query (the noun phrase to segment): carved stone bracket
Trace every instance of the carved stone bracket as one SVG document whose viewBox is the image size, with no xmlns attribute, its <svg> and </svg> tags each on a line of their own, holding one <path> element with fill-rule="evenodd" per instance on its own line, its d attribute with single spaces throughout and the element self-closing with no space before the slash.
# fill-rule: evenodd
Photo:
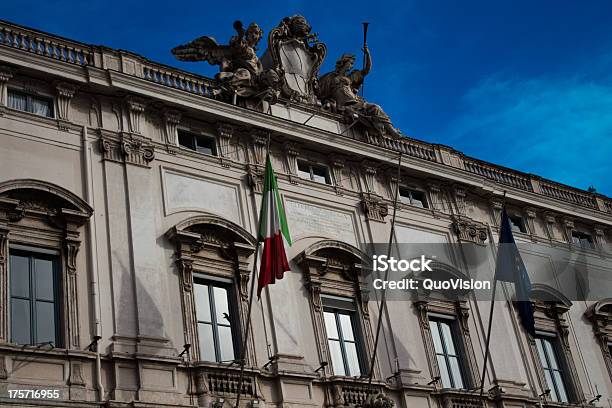
<svg viewBox="0 0 612 408">
<path fill-rule="evenodd" d="M 335 190 L 337 195 L 344 195 L 344 185 L 343 172 L 345 165 L 345 160 L 342 156 L 336 155 L 332 155 L 330 158 L 330 165 L 332 172 L 332 176 Z"/>
<path fill-rule="evenodd" d="M 385 222 L 385 218 L 389 212 L 388 206 L 381 197 L 374 194 L 362 193 L 361 197 L 361 201 L 362 209 L 366 215 L 367 219 L 379 222 Z"/>
<path fill-rule="evenodd" d="M 2 114 L 2 110 L 7 104 L 7 90 L 6 92 L 7 87 L 6 85 L 13 76 L 13 70 L 7 67 L 0 66 L 0 115 Z"/>
<path fill-rule="evenodd" d="M 529 235 L 533 238 L 534 237 L 536 232 L 535 229 L 535 220 L 537 216 L 537 212 L 535 208 L 533 207 L 525 207 L 523 210 L 524 217 L 528 231 Z"/>
<path fill-rule="evenodd" d="M 126 97 L 126 104 L 128 111 L 128 128 L 131 133 L 137 134 L 141 134 L 141 117 L 145 109 L 146 105 L 146 100 L 142 98 L 130 95 Z"/>
<path fill-rule="evenodd" d="M 439 182 L 433 180 L 427 181 L 427 190 L 429 194 L 430 198 L 430 206 L 433 211 L 439 211 L 443 212 L 446 210 L 445 205 L 443 198 L 443 194 L 441 186 Z"/>
<path fill-rule="evenodd" d="M 163 112 L 165 135 L 166 143 L 170 146 L 178 146 L 178 142 L 177 127 L 180 122 L 182 114 L 178 111 L 174 110 L 166 110 Z"/>
<path fill-rule="evenodd" d="M 466 199 L 467 195 L 467 191 L 464 186 L 459 185 L 455 185 L 453 188 L 454 197 L 457 213 L 461 215 L 466 215 L 467 205 Z"/>
<path fill-rule="evenodd" d="M 78 88 L 77 85 L 65 82 L 56 82 L 57 102 L 57 116 L 59 123 L 60 128 L 67 129 L 67 124 L 70 120 L 71 110 L 71 101 L 75 94 Z"/>
<path fill-rule="evenodd" d="M 500 224 L 503 205 L 503 198 L 494 196 L 489 199 L 489 204 L 491 212 L 491 216 L 493 223 L 498 228 Z"/>
<path fill-rule="evenodd" d="M 256 165 L 248 164 L 247 167 L 247 173 L 248 183 L 254 193 L 263 193 L 264 172 L 263 168 Z"/>
<path fill-rule="evenodd" d="M 598 340 L 600 347 L 606 363 L 606 366 L 610 376 L 612 377 L 612 354 L 609 345 L 612 340 L 612 298 L 606 298 L 590 306 L 585 313 L 586 317 L 592 322 L 595 335 Z"/>
<path fill-rule="evenodd" d="M 544 215 L 545 227 L 546 233 L 550 241 L 556 240 L 554 231 L 554 227 L 556 223 L 556 214 L 552 212 L 545 212 Z"/>
<path fill-rule="evenodd" d="M 562 223 L 564 228 L 565 238 L 569 245 L 571 246 L 572 244 L 572 232 L 573 232 L 575 228 L 574 219 L 569 217 L 563 217 L 562 219 Z"/>
<path fill-rule="evenodd" d="M 453 216 L 453 228 L 460 241 L 471 242 L 481 245 L 485 245 L 488 237 L 487 230 L 485 225 L 470 218 L 469 217 Z"/>
<path fill-rule="evenodd" d="M 365 193 L 375 193 L 375 177 L 377 173 L 377 164 L 374 162 L 368 160 L 364 160 L 361 164 L 362 172 L 364 178 L 365 186 Z"/>
<path fill-rule="evenodd" d="M 229 162 L 231 159 L 230 143 L 235 134 L 236 128 L 235 126 L 227 123 L 221 123 L 221 122 L 217 124 L 217 128 L 219 151 L 219 156 L 221 163 L 224 167 L 229 167 Z"/>
<path fill-rule="evenodd" d="M 298 144 L 294 142 L 288 141 L 283 144 L 283 148 L 285 152 L 286 162 L 286 168 L 291 183 L 297 184 L 298 180 L 297 173 L 297 159 L 299 156 L 299 148 Z"/>
<path fill-rule="evenodd" d="M 154 146 L 147 140 L 123 134 L 119 140 L 104 137 L 100 138 L 100 148 L 104 160 L 108 160 L 123 163 L 136 165 L 148 168 L 150 163 L 155 157 L 155 153 Z"/>
<path fill-rule="evenodd" d="M 596 243 L 600 251 L 602 251 L 606 250 L 607 240 L 606 242 L 605 227 L 602 225 L 597 225 L 594 227 L 595 239 Z"/>
</svg>

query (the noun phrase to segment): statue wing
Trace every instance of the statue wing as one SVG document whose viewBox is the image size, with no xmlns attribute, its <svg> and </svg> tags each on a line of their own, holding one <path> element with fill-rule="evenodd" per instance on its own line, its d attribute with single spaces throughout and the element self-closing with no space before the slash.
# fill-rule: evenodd
<svg viewBox="0 0 612 408">
<path fill-rule="evenodd" d="M 171 50 L 172 54 L 179 60 L 192 62 L 197 61 L 206 61 L 212 65 L 219 65 L 223 63 L 223 61 L 231 59 L 232 54 L 232 50 L 229 46 L 223 45 L 219 45 L 214 38 L 207 36 L 202 36 L 186 44 L 177 46 Z"/>
</svg>

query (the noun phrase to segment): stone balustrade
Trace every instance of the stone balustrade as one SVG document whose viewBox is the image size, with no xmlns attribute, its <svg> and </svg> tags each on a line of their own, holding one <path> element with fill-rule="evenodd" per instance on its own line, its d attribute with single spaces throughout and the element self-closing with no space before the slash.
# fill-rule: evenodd
<svg viewBox="0 0 612 408">
<path fill-rule="evenodd" d="M 541 193 L 547 196 L 589 208 L 598 209 L 598 205 L 594 195 L 590 193 L 585 192 L 562 185 L 548 181 L 540 181 Z"/>
<path fill-rule="evenodd" d="M 464 158 L 464 164 L 465 170 L 471 173 L 479 175 L 496 182 L 527 191 L 533 191 L 532 185 L 529 176 L 521 173 L 472 159 Z"/>
<path fill-rule="evenodd" d="M 210 98 L 215 98 L 220 87 L 217 81 L 204 77 L 193 75 L 160 65 L 146 61 L 143 65 L 143 79 L 150 81 L 166 86 Z"/>
<path fill-rule="evenodd" d="M 205 374 L 209 392 L 213 395 L 218 396 L 234 396 L 239 392 L 240 374 L 221 370 L 218 371 L 210 371 Z M 254 396 L 255 392 L 253 382 L 253 378 L 249 376 L 244 376 L 242 383 L 242 395 L 247 396 Z"/>
<path fill-rule="evenodd" d="M 84 66 L 92 64 L 93 58 L 93 52 L 92 47 L 58 37 L 49 35 L 34 31 L 29 30 L 15 25 L 0 21 L 0 44 L 42 56 L 73 64 Z"/>
</svg>

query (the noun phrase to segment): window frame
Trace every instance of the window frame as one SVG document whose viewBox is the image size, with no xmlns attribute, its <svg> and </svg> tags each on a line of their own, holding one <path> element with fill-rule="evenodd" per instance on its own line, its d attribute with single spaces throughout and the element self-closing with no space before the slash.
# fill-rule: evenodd
<svg viewBox="0 0 612 408">
<path fill-rule="evenodd" d="M 510 213 L 512 214 L 508 214 L 509 219 L 511 228 L 513 233 L 516 232 L 520 233 L 527 234 L 527 226 L 524 217 L 518 214 L 516 214 Z M 518 220 L 518 224 L 514 222 L 516 221 L 514 220 Z"/>
<path fill-rule="evenodd" d="M 62 313 L 61 301 L 62 297 L 61 285 L 61 255 L 58 251 L 21 245 L 9 245 L 8 273 L 9 305 L 8 317 L 11 323 L 11 327 L 9 331 L 10 339 L 10 343 L 21 345 L 37 345 L 47 343 L 37 341 L 37 325 L 36 306 L 37 302 L 42 301 L 46 303 L 53 303 L 54 311 L 54 335 L 53 346 L 59 348 L 63 347 L 63 339 L 61 327 Z M 12 329 L 13 321 L 13 299 L 27 300 L 29 304 L 30 342 L 24 344 L 15 342 Z M 53 301 L 41 300 L 37 299 L 35 279 L 34 276 L 34 259 L 48 260 L 52 262 L 53 294 Z M 13 295 L 12 286 L 13 277 L 12 262 L 12 256 L 20 256 L 28 258 L 29 290 L 29 296 L 27 297 Z"/>
<path fill-rule="evenodd" d="M 42 95 L 32 92 L 28 92 L 24 90 L 10 87 L 7 87 L 7 93 L 6 106 L 10 109 L 21 112 L 25 112 L 42 117 L 54 119 L 56 116 L 55 102 L 55 98 L 51 96 Z M 42 115 L 34 112 L 32 100 L 34 97 L 40 101 L 47 102 L 49 107 L 49 115 Z M 26 97 L 26 109 L 24 110 L 13 107 L 9 104 L 10 98 L 11 93 Z"/>
<path fill-rule="evenodd" d="M 179 147 L 190 150 L 197 153 L 203 154 L 208 156 L 219 157 L 218 147 L 217 144 L 217 140 L 215 136 L 208 135 L 194 132 L 184 129 L 177 129 L 177 143 Z M 205 140 L 210 142 L 210 148 L 206 147 L 210 152 L 210 153 L 203 151 L 198 150 L 198 140 Z M 181 138 L 189 136 L 191 140 L 193 147 L 191 147 L 181 143 Z"/>
<path fill-rule="evenodd" d="M 550 392 L 549 396 L 553 402 L 566 403 L 570 403 L 570 394 L 568 390 L 565 367 L 563 365 L 563 360 L 558 349 L 559 345 L 559 340 L 557 336 L 551 333 L 540 332 L 536 332 L 536 336 L 534 339 L 539 363 L 544 375 L 545 382 Z M 558 373 L 565 398 L 565 400 L 561 399 L 559 395 L 559 386 L 553 372 Z M 544 340 L 550 345 L 553 355 L 549 357 L 549 350 L 545 347 Z M 554 362 L 557 368 L 552 368 L 551 362 L 551 358 L 554 358 Z M 547 381 L 550 377 L 552 384 Z M 544 356 L 539 352 L 541 348 Z M 546 362 L 541 361 L 543 356 Z M 545 375 L 548 371 L 548 377 Z M 540 347 L 537 346 L 539 342 Z"/>
<path fill-rule="evenodd" d="M 194 311 L 197 334 L 199 345 L 200 337 L 199 327 L 200 323 L 210 324 L 212 328 L 215 358 L 215 363 L 227 363 L 236 360 L 240 354 L 240 342 L 237 340 L 239 320 L 237 318 L 238 310 L 233 300 L 235 295 L 233 286 L 231 281 L 216 277 L 212 277 L 199 273 L 194 273 L 193 278 L 193 284 L 206 286 L 208 287 L 209 305 L 211 316 L 211 322 L 207 322 L 201 321 L 197 315 L 197 305 Z M 228 308 L 230 315 L 230 321 L 229 325 L 232 338 L 232 342 L 233 360 L 222 360 L 218 328 L 219 324 L 216 318 L 216 301 L 214 293 L 214 288 L 221 288 L 226 290 L 227 296 Z M 200 348 L 200 361 L 210 361 L 203 359 L 203 353 Z M 194 302 L 198 303 L 194 291 Z M 221 326 L 228 327 L 228 325 L 221 324 Z"/>
<path fill-rule="evenodd" d="M 332 361 L 328 362 L 331 364 L 333 375 L 349 377 L 359 377 L 363 375 L 365 366 L 364 364 L 363 341 L 361 337 L 361 332 L 357 320 L 358 317 L 355 309 L 351 309 L 339 307 L 325 306 L 326 302 L 325 296 L 322 297 L 323 306 L 323 320 L 325 323 L 325 316 L 327 312 L 333 314 L 338 335 L 338 339 L 332 339 L 327 331 L 327 326 L 324 328 L 326 336 L 327 345 L 330 351 L 330 358 L 331 354 L 330 341 L 338 341 L 340 345 L 341 357 L 342 357 L 344 374 L 337 373 Z M 351 343 L 355 345 L 359 374 L 352 374 L 349 364 L 349 361 L 346 349 L 346 343 Z M 351 325 L 353 340 L 346 340 L 339 316 L 341 315 L 348 316 Z"/>
<path fill-rule="evenodd" d="M 299 178 L 305 180 L 309 180 L 316 183 L 326 185 L 333 185 L 330 170 L 328 166 L 323 164 L 317 163 L 309 160 L 297 159 L 297 174 Z M 324 171 L 325 182 L 317 181 L 315 178 L 315 174 L 314 172 L 315 168 L 317 168 Z M 300 164 L 308 166 L 309 179 L 302 177 L 302 174 L 307 172 L 300 169 Z"/>
<path fill-rule="evenodd" d="M 457 339 L 456 319 L 449 316 L 442 316 L 430 313 L 428 316 L 430 327 L 434 322 L 438 329 L 438 335 L 443 349 L 441 354 L 435 348 L 435 340 L 434 343 L 434 353 L 436 357 L 435 360 L 439 370 L 438 356 L 442 356 L 446 365 L 446 371 L 448 374 L 450 382 L 451 382 L 450 387 L 445 387 L 443 388 L 458 389 L 466 389 L 466 378 L 464 357 L 461 344 Z M 448 349 L 447 340 L 442 329 L 442 324 L 449 326 L 450 336 L 450 340 L 455 351 L 455 354 L 451 355 Z M 461 387 L 456 386 L 457 379 L 454 378 L 453 370 L 450 361 L 451 356 L 457 360 Z M 431 329 L 432 341 L 434 335 L 433 328 Z M 441 381 L 444 379 L 440 372 Z"/>
<path fill-rule="evenodd" d="M 399 201 L 404 204 L 413 207 L 425 209 L 429 209 L 430 208 L 426 192 L 422 190 L 418 189 L 405 185 L 400 185 L 398 188 Z M 421 194 L 423 199 L 420 200 L 413 198 L 414 193 Z M 416 201 L 422 205 L 414 204 L 414 201 Z M 401 194 L 406 192 L 409 194 Z"/>
<path fill-rule="evenodd" d="M 571 235 L 572 245 L 575 245 L 582 249 L 591 250 L 595 250 L 595 242 L 592 235 L 586 232 L 579 230 L 571 230 Z M 584 242 L 589 243 L 585 247 Z"/>
</svg>

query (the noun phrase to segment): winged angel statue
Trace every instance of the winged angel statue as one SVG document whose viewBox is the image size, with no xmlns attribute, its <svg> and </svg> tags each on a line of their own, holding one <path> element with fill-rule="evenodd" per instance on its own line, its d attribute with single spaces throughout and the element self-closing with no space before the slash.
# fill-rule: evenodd
<svg viewBox="0 0 612 408">
<path fill-rule="evenodd" d="M 253 98 L 257 100 L 265 100 L 272 104 L 276 103 L 280 92 L 281 80 L 277 71 L 273 69 L 264 70 L 256 53 L 258 44 L 263 35 L 263 30 L 255 23 L 251 23 L 245 30 L 241 21 L 237 21 L 232 25 L 238 34 L 231 37 L 228 45 L 219 45 L 213 37 L 205 36 L 200 37 L 186 44 L 177 46 L 171 50 L 178 60 L 194 62 L 205 61 L 212 65 L 220 65 L 220 71 L 215 78 L 225 86 L 221 93 L 225 91 L 231 95 L 235 95 L 245 98 Z"/>
</svg>

